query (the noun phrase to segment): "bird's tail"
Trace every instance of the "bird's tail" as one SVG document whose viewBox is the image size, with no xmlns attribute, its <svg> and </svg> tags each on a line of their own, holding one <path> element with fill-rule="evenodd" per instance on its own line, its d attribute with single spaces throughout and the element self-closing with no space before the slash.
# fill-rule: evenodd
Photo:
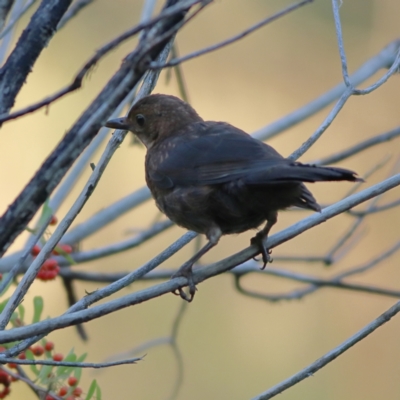
<svg viewBox="0 0 400 400">
<path fill-rule="evenodd" d="M 334 167 L 323 167 L 307 164 L 296 163 L 296 168 L 291 167 L 290 171 L 284 171 L 288 174 L 284 177 L 289 180 L 297 180 L 305 182 L 330 181 L 351 181 L 355 182 L 358 181 L 362 182 L 364 180 L 356 175 L 358 174 L 353 171 L 346 169 Z"/>
</svg>

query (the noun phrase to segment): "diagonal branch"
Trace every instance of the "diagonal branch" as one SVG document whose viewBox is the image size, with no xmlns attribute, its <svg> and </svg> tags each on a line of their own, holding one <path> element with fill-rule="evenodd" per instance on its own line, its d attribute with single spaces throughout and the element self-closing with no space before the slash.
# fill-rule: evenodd
<svg viewBox="0 0 400 400">
<path fill-rule="evenodd" d="M 111 41 L 96 52 L 85 64 L 76 75 L 72 82 L 55 93 L 36 103 L 10 114 L 7 112 L 0 114 L 0 123 L 15 119 L 38 110 L 52 103 L 70 93 L 82 87 L 83 80 L 88 73 L 95 65 L 99 60 L 123 42 L 140 32 L 155 25 L 159 21 L 176 15 L 187 10 L 191 6 L 202 1 L 200 0 L 186 0 L 166 10 L 152 20 L 143 22 L 130 29 Z"/>
<path fill-rule="evenodd" d="M 64 315 L 51 319 L 30 325 L 0 332 L 0 344 L 28 338 L 37 335 L 47 334 L 52 331 L 95 319 L 124 308 L 142 303 L 157 297 L 174 291 L 188 284 L 186 277 L 179 277 L 105 303 L 87 309 L 91 304 L 115 293 L 117 289 L 125 287 L 143 276 L 139 270 L 148 272 L 161 262 L 154 259 L 126 277 L 85 297 L 68 310 Z M 316 213 L 284 230 L 270 237 L 264 245 L 268 248 L 273 248 L 289 240 L 303 232 L 341 213 L 346 210 L 400 185 L 400 173 L 382 182 L 366 189 L 322 210 L 322 213 Z M 260 252 L 255 246 L 251 246 L 214 264 L 198 269 L 193 276 L 194 283 L 197 284 L 205 280 L 222 273 L 252 258 Z M 22 343 L 8 350 L 7 355 L 14 356 L 24 348 L 24 344 Z M 185 243 L 194 238 L 193 232 L 188 232 Z M 172 245 L 170 251 L 172 255 L 177 251 L 176 246 Z M 156 259 L 162 256 L 158 255 Z"/>
<path fill-rule="evenodd" d="M 7 113 L 13 106 L 17 95 L 32 69 L 34 64 L 44 48 L 55 33 L 59 22 L 67 10 L 70 5 L 72 0 L 43 0 L 39 7 L 32 17 L 30 22 L 22 34 L 8 59 L 0 71 L 0 114 Z"/>
<path fill-rule="evenodd" d="M 34 215 L 60 181 L 72 164 L 90 142 L 111 113 L 131 90 L 141 78 L 148 68 L 148 63 L 158 55 L 168 41 L 180 27 L 186 13 L 181 11 L 160 21 L 152 28 L 148 32 L 144 39 L 140 41 L 138 46 L 126 59 L 118 71 L 78 120 L 43 164 L 25 188 L 0 219 L 0 255 L 2 255 L 14 240 L 25 228 Z"/>
</svg>

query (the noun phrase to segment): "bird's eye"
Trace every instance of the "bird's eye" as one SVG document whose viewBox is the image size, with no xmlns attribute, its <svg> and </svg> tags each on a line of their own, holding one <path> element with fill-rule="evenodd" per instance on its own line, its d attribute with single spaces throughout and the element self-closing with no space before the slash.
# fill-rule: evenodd
<svg viewBox="0 0 400 400">
<path fill-rule="evenodd" d="M 137 121 L 138 125 L 142 127 L 144 125 L 145 121 L 145 117 L 141 114 L 137 114 L 135 118 L 136 118 L 136 123 Z"/>
</svg>

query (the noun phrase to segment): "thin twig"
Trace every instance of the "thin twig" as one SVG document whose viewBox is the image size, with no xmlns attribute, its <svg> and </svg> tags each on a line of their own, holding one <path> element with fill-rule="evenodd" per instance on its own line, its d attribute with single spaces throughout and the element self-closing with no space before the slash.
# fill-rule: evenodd
<svg viewBox="0 0 400 400">
<path fill-rule="evenodd" d="M 313 161 L 312 164 L 319 165 L 330 165 L 338 162 L 350 157 L 378 144 L 384 143 L 400 136 L 400 126 L 392 130 L 384 133 L 365 140 L 347 149 L 341 151 L 337 153 L 318 160 Z"/>
<path fill-rule="evenodd" d="M 24 359 L 24 360 L 16 358 L 5 357 L 2 355 L 7 353 L 0 353 L 0 363 L 6 364 L 7 363 L 14 363 L 20 365 L 36 365 L 61 366 L 83 368 L 91 368 L 96 369 L 112 367 L 118 365 L 135 364 L 139 361 L 143 361 L 143 357 L 121 360 L 111 362 L 99 363 L 75 362 L 60 361 L 46 360 L 38 360 L 36 359 L 32 360 Z"/>
<path fill-rule="evenodd" d="M 12 6 L 13 6 L 14 0 L 1 0 L 0 3 L 0 31 L 3 29 L 4 25 Z"/>
<path fill-rule="evenodd" d="M 1 32 L 0 35 L 0 39 L 1 39 L 6 35 L 14 28 L 16 24 L 30 8 L 35 2 L 37 0 L 28 0 L 26 4 L 24 6 L 18 13 L 7 25 Z"/>
<path fill-rule="evenodd" d="M 336 0 L 332 0 L 332 6 L 336 32 L 337 40 L 341 62 L 342 70 L 342 74 L 345 84 L 349 89 L 353 90 L 354 88 L 350 80 L 348 72 L 347 59 L 344 49 L 342 32 L 338 1 Z"/>
<path fill-rule="evenodd" d="M 189 60 L 211 52 L 219 49 L 235 42 L 243 38 L 264 26 L 264 25 L 268 24 L 301 7 L 307 4 L 312 2 L 314 0 L 303 0 L 284 9 L 271 16 L 266 18 L 247 29 L 238 34 L 233 36 L 230 38 L 219 43 L 213 45 L 201 50 L 194 52 L 180 58 L 175 58 L 168 62 L 163 64 L 154 62 L 150 64 L 150 68 L 155 69 L 160 69 L 175 66 Z"/>
<path fill-rule="evenodd" d="M 267 140 L 295 125 L 315 114 L 342 96 L 346 88 L 345 84 L 341 83 L 319 97 L 297 110 L 260 129 L 253 133 L 253 137 L 262 140 Z M 367 80 L 383 68 L 388 68 L 393 64 L 398 52 L 400 44 L 400 40 L 397 39 L 389 44 L 376 55 L 368 60 L 356 71 L 351 76 L 351 81 L 355 87 Z"/>
<path fill-rule="evenodd" d="M 253 398 L 252 400 L 267 400 L 272 398 L 298 383 L 310 377 L 326 365 L 335 359 L 356 344 L 365 338 L 381 326 L 387 322 L 400 311 L 400 302 L 398 302 L 372 322 L 359 331 L 354 335 L 310 365 L 282 382 L 261 394 Z"/>
<path fill-rule="evenodd" d="M 0 123 L 15 119 L 38 110 L 54 102 L 69 93 L 81 88 L 83 80 L 87 74 L 102 57 L 122 43 L 124 41 L 130 38 L 143 30 L 153 26 L 158 22 L 162 20 L 178 14 L 196 4 L 202 1 L 200 0 L 188 0 L 179 3 L 176 5 L 166 10 L 156 17 L 149 21 L 138 24 L 133 28 L 127 31 L 98 50 L 95 55 L 90 58 L 81 69 L 70 84 L 65 87 L 54 94 L 36 103 L 25 108 L 10 114 L 6 113 L 0 116 Z M 167 35 L 171 35 L 170 31 Z"/>
<path fill-rule="evenodd" d="M 93 2 L 95 0 L 78 0 L 73 3 L 60 21 L 57 26 L 58 31 L 62 29 L 66 24 L 68 22 L 87 6 Z"/>
</svg>

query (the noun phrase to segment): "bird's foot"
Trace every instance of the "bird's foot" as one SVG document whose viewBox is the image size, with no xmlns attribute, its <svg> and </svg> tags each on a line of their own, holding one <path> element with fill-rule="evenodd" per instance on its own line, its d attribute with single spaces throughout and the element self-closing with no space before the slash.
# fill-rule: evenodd
<svg viewBox="0 0 400 400">
<path fill-rule="evenodd" d="M 263 269 L 266 267 L 267 263 L 271 263 L 273 260 L 271 256 L 272 250 L 264 248 L 263 239 L 266 237 L 264 236 L 263 231 L 259 231 L 251 240 L 251 244 L 257 246 L 261 253 L 262 257 L 263 265 L 261 269 Z"/>
<path fill-rule="evenodd" d="M 184 264 L 183 264 L 176 273 L 171 276 L 171 278 L 184 277 L 186 278 L 188 282 L 187 285 L 189 289 L 189 295 L 184 291 L 182 287 L 172 292 L 173 293 L 180 296 L 180 297 L 188 302 L 190 302 L 193 300 L 195 293 L 197 289 L 194 283 L 193 276 L 193 270 L 192 272 L 193 263 L 188 262 Z"/>
</svg>

